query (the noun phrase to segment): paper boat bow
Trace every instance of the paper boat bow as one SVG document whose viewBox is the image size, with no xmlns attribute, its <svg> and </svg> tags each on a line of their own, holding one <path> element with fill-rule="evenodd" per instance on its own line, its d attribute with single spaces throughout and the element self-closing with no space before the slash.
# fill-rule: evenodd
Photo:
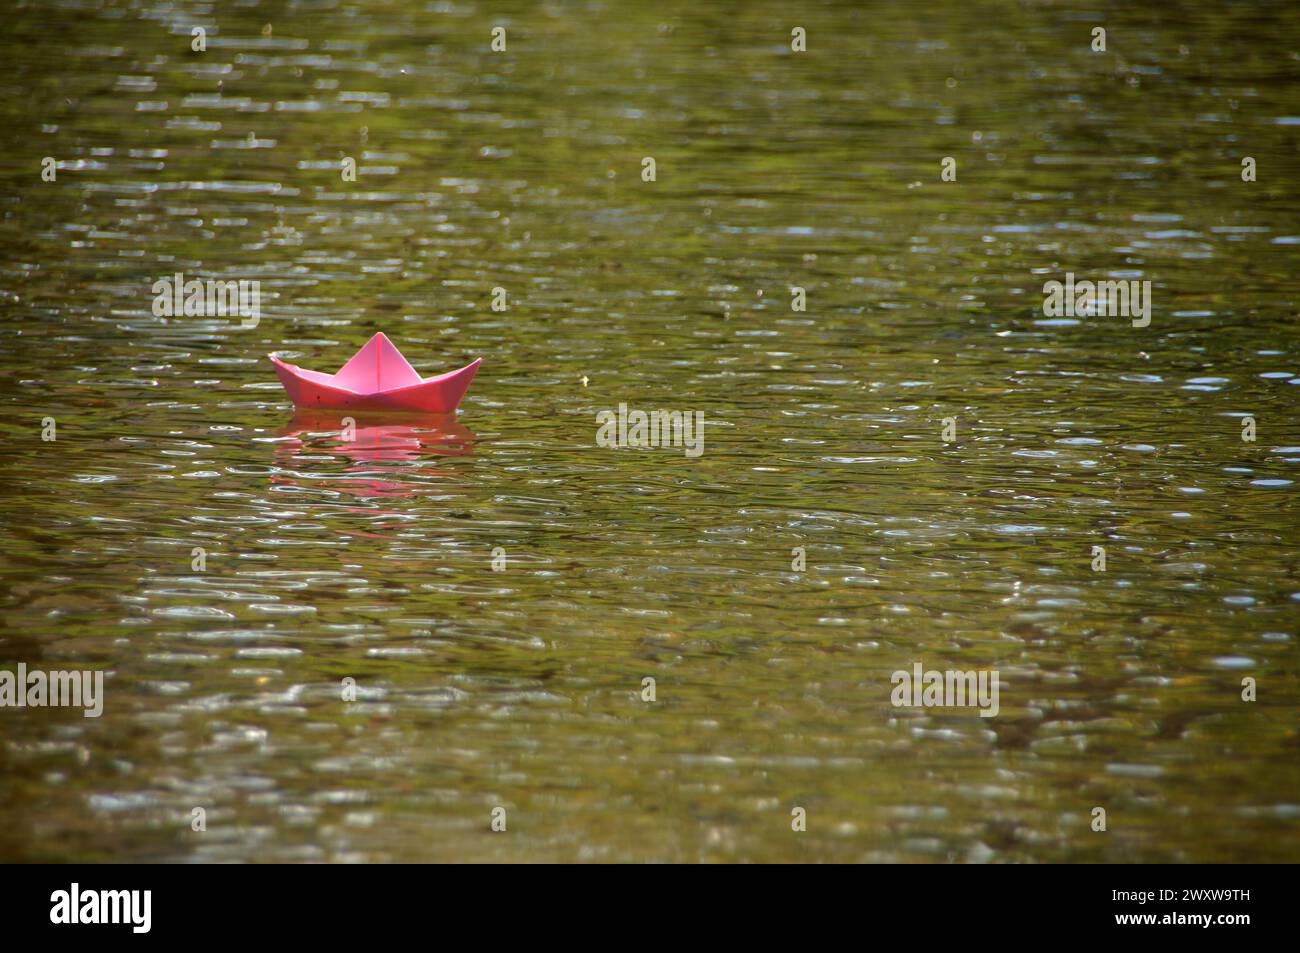
<svg viewBox="0 0 1300 953">
<path fill-rule="evenodd" d="M 478 358 L 466 367 L 424 380 L 382 331 L 376 334 L 335 374 L 312 371 L 286 363 L 273 354 L 269 355 L 288 395 L 295 405 L 302 408 L 337 409 L 374 409 L 436 413 L 452 413 L 465 395 L 482 360 Z"/>
</svg>

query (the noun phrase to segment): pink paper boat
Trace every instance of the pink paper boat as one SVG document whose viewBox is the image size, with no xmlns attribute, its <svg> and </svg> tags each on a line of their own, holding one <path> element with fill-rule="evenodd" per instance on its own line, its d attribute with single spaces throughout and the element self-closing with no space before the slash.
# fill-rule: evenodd
<svg viewBox="0 0 1300 953">
<path fill-rule="evenodd" d="M 376 333 L 335 375 L 313 371 L 283 362 L 273 354 L 269 355 L 288 395 L 297 407 L 313 409 L 368 410 L 375 409 L 432 413 L 453 413 L 467 391 L 481 362 L 479 358 L 466 367 L 423 380 L 393 343 L 382 333 Z"/>
</svg>

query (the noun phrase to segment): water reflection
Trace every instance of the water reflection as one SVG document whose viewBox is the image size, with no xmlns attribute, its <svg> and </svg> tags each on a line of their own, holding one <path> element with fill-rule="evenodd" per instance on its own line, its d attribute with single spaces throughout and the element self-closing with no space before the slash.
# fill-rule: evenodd
<svg viewBox="0 0 1300 953">
<path fill-rule="evenodd" d="M 430 459 L 471 456 L 475 434 L 459 422 L 455 414 L 415 415 L 363 415 L 299 409 L 279 434 L 283 438 L 275 447 L 277 467 L 271 478 L 273 484 L 303 488 L 339 490 L 363 497 L 408 497 L 428 489 L 427 478 L 453 475 L 451 470 L 426 465 Z M 356 462 L 340 475 L 315 468 L 338 455 Z M 398 475 L 408 472 L 414 463 L 421 482 L 375 477 L 375 473 Z M 383 464 L 379 468 L 365 464 Z"/>
</svg>

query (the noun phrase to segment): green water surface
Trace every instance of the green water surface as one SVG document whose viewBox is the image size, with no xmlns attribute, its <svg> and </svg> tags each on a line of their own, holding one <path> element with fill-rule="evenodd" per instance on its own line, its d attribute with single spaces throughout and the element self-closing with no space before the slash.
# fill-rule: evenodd
<svg viewBox="0 0 1300 953">
<path fill-rule="evenodd" d="M 0 709 L 0 861 L 1296 861 L 1300 812 L 1298 504 L 1300 7 L 1293 3 L 757 3 L 181 2 L 16 3 L 0 34 L 0 668 L 98 669 L 107 675 L 103 717 L 56 708 Z M 456 420 L 364 421 L 348 443 L 339 416 L 296 419 L 266 354 L 330 372 L 381 330 L 428 376 L 484 358 Z M 595 414 L 619 406 L 704 413 L 705 453 L 598 447 Z M 250 330 L 229 316 L 155 316 L 151 285 L 171 274 L 261 282 L 261 322 Z M 923 667 L 1000 672 L 1000 712 L 893 706 L 890 674 Z M 1115 316 L 1045 317 L 1042 284 L 1067 274 L 1152 283 L 1149 326 Z"/>
</svg>

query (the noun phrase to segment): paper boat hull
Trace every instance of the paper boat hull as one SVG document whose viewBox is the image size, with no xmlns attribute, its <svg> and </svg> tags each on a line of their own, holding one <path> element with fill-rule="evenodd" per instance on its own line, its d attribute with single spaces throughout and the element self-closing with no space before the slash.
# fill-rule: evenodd
<svg viewBox="0 0 1300 953">
<path fill-rule="evenodd" d="M 460 369 L 407 386 L 367 393 L 359 393 L 334 383 L 333 376 L 307 370 L 270 356 L 287 394 L 297 407 L 307 409 L 336 410 L 379 410 L 430 413 L 453 413 L 466 393 L 481 362 L 481 358 Z"/>
</svg>

